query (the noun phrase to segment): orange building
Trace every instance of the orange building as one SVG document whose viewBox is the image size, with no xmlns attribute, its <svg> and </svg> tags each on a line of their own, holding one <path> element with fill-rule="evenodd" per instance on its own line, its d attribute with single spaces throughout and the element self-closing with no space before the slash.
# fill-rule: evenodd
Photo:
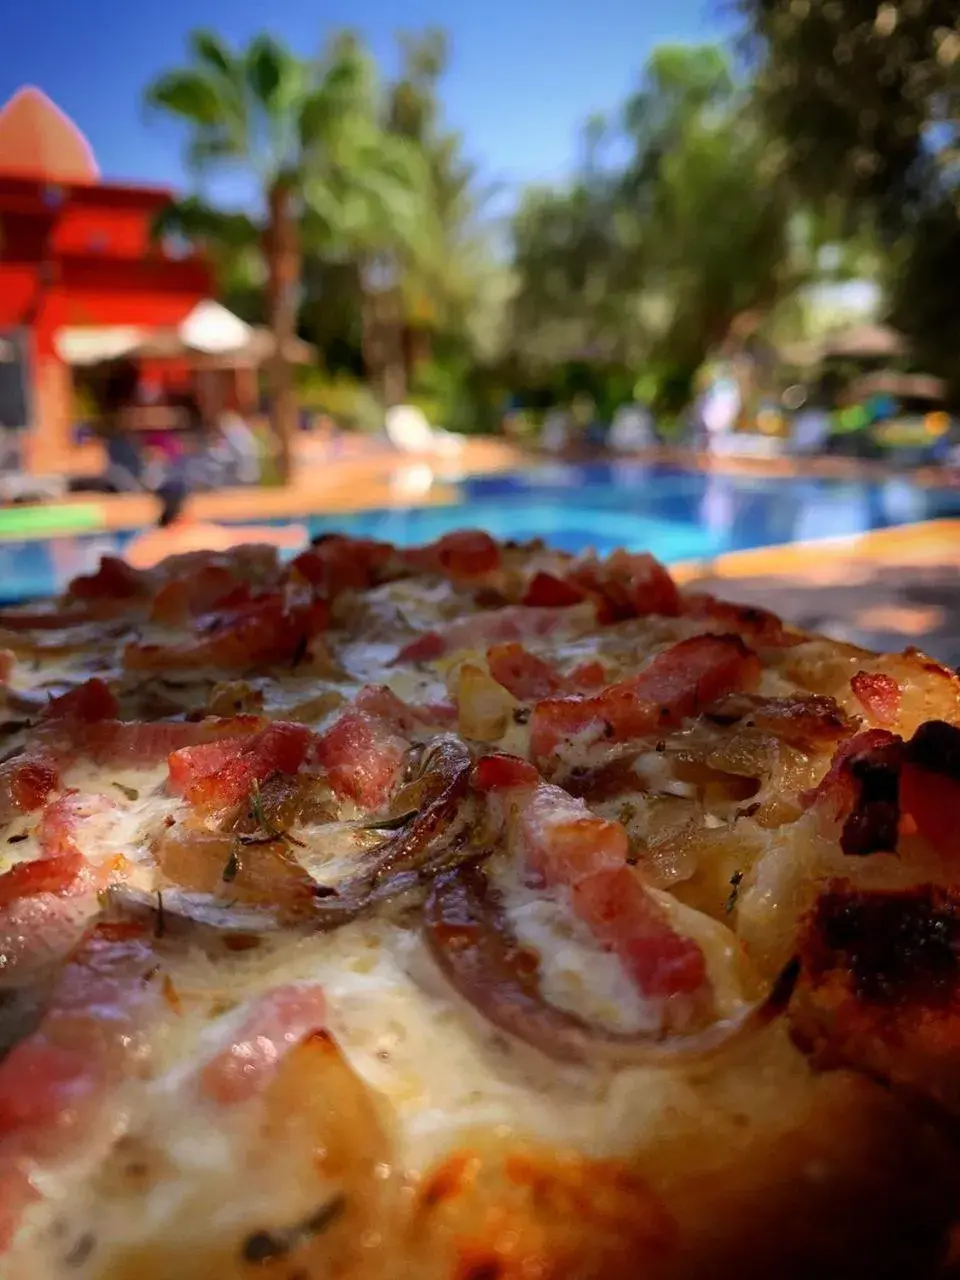
<svg viewBox="0 0 960 1280">
<path fill-rule="evenodd" d="M 166 189 L 102 182 L 90 145 L 74 124 L 37 88 L 21 89 L 0 111 L 0 426 L 24 429 L 22 463 L 34 473 L 68 470 L 75 455 L 72 433 L 75 410 L 69 350 L 82 346 L 85 336 L 105 329 L 120 337 L 122 331 L 177 327 L 212 290 L 208 265 L 198 256 L 172 257 L 150 235 L 153 219 L 172 197 Z"/>
</svg>

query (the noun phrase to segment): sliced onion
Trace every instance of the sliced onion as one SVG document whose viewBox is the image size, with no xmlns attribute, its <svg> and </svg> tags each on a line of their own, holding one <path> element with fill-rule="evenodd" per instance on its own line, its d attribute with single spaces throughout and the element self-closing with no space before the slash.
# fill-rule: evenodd
<svg viewBox="0 0 960 1280">
<path fill-rule="evenodd" d="M 549 1002 L 541 992 L 537 969 L 524 962 L 530 955 L 519 944 L 483 872 L 475 864 L 465 864 L 436 878 L 423 913 L 428 947 L 447 981 L 496 1027 L 557 1060 L 592 1063 L 599 1061 L 615 1066 L 673 1064 L 707 1058 L 756 1033 L 786 1008 L 795 981 L 796 965 L 788 966 L 764 999 L 750 1005 L 734 1017 L 717 1022 L 697 1033 L 666 1036 L 659 1032 L 620 1033 L 590 1022 Z"/>
<path fill-rule="evenodd" d="M 420 808 L 386 839 L 367 852 L 365 864 L 357 874 L 335 888 L 333 895 L 317 900 L 309 922 L 318 928 L 334 928 L 379 903 L 423 885 L 425 879 L 465 858 L 478 856 L 476 849 L 464 849 L 461 837 L 466 834 L 474 805 L 468 793 L 472 758 L 466 745 L 454 735 L 441 735 L 428 745 L 420 761 L 421 778 L 415 781 Z"/>
<path fill-rule="evenodd" d="M 155 892 L 135 889 L 126 885 L 117 885 L 106 892 L 108 909 L 124 917 L 146 920 L 156 936 L 189 934 L 202 941 L 204 931 L 208 932 L 211 940 L 228 936 L 257 936 L 276 932 L 285 927 L 277 915 L 268 909 L 239 903 L 229 904 L 206 893 L 187 891 L 171 887 Z"/>
</svg>

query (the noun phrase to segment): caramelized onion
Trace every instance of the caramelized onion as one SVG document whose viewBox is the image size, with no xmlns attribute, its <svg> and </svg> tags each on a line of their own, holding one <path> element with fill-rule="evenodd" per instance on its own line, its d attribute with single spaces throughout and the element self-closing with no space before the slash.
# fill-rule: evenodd
<svg viewBox="0 0 960 1280">
<path fill-rule="evenodd" d="M 512 1035 L 558 1061 L 603 1062 L 617 1066 L 670 1064 L 708 1057 L 757 1032 L 786 1007 L 796 976 L 796 965 L 788 965 L 765 998 L 749 1006 L 735 1017 L 719 1021 L 696 1033 L 665 1036 L 658 1032 L 620 1033 L 592 1023 L 549 1002 L 541 992 L 537 970 L 528 963 L 530 955 L 518 943 L 485 876 L 476 865 L 466 864 L 435 878 L 424 914 L 427 943 L 436 963 L 451 985 L 497 1028 Z"/>
</svg>

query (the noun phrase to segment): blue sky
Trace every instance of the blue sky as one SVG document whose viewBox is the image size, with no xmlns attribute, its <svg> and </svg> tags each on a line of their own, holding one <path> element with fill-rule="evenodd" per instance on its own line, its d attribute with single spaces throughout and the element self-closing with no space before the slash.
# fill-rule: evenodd
<svg viewBox="0 0 960 1280">
<path fill-rule="evenodd" d="M 105 177 L 185 185 L 180 159 L 181 132 L 172 123 L 145 119 L 140 103 L 143 87 L 156 73 L 182 61 L 185 33 L 194 25 L 210 26 L 239 43 L 267 25 L 301 53 L 315 49 L 329 29 L 348 24 L 360 28 L 390 69 L 396 29 L 444 25 L 451 35 L 453 62 L 443 89 L 449 120 L 466 135 L 469 152 L 489 178 L 512 187 L 526 181 L 560 178 L 575 160 L 578 124 L 592 111 L 613 108 L 630 89 L 649 50 L 667 40 L 695 41 L 717 37 L 718 0 L 407 0 L 398 7 L 386 0 L 117 0 L 0 0 L 0 103 L 24 82 L 39 84 L 77 122 L 91 140 Z"/>
</svg>

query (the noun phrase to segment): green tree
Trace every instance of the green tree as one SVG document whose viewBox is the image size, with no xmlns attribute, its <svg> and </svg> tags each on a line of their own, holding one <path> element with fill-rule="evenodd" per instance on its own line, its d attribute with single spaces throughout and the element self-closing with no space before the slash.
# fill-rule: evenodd
<svg viewBox="0 0 960 1280">
<path fill-rule="evenodd" d="M 287 348 L 296 330 L 305 242 L 342 252 L 394 243 L 405 237 L 414 244 L 420 234 L 417 156 L 382 129 L 376 69 L 362 44 L 349 33 L 335 39 L 322 57 L 304 61 L 267 34 L 255 37 L 245 49 L 235 51 L 211 31 L 195 31 L 189 41 L 189 65 L 161 75 L 147 90 L 147 104 L 185 121 L 189 128 L 188 161 L 199 174 L 226 169 L 238 170 L 257 184 L 261 206 L 254 217 L 218 211 L 194 199 L 173 212 L 182 230 L 218 248 L 220 259 L 234 267 L 259 251 L 265 264 L 266 309 L 276 346 L 272 364 L 273 420 L 284 475 L 289 475 L 297 406 Z"/>
</svg>

